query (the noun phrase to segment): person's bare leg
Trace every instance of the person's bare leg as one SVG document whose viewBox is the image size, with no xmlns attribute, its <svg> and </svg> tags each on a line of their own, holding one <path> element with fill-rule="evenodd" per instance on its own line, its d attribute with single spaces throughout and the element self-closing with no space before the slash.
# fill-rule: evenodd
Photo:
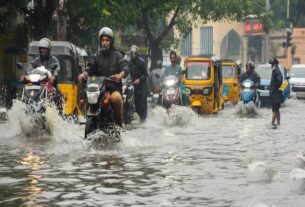
<svg viewBox="0 0 305 207">
<path fill-rule="evenodd" d="M 277 119 L 276 117 L 277 121 L 277 125 L 280 125 L 280 111 L 278 111 L 277 114 Z"/>
<path fill-rule="evenodd" d="M 274 113 L 273 111 L 272 116 L 272 123 L 270 124 L 275 124 L 275 120 L 277 116 L 275 111 Z"/>
</svg>

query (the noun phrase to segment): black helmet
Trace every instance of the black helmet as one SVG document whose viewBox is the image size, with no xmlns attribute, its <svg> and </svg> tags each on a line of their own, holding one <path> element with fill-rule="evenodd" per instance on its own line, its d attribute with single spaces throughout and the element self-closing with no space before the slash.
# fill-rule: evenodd
<svg viewBox="0 0 305 207">
<path fill-rule="evenodd" d="M 246 69 L 248 67 L 252 70 L 254 70 L 255 66 L 253 62 L 251 61 L 249 61 L 246 65 Z"/>
<path fill-rule="evenodd" d="M 279 62 L 276 58 L 272 58 L 269 62 L 269 64 L 273 65 L 274 64 L 279 64 Z"/>
</svg>

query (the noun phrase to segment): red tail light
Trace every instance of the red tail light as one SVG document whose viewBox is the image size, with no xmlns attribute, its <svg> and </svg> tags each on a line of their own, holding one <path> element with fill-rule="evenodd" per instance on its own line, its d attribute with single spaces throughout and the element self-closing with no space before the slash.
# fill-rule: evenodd
<svg viewBox="0 0 305 207">
<path fill-rule="evenodd" d="M 153 87 L 152 90 L 153 93 L 160 93 L 161 91 L 162 90 L 158 87 Z"/>
</svg>

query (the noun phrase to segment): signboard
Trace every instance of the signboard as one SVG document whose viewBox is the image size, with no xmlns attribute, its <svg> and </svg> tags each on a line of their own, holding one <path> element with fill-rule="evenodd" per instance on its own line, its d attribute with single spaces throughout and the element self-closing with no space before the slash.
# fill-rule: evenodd
<svg viewBox="0 0 305 207">
<path fill-rule="evenodd" d="M 264 35 L 265 33 L 263 24 L 263 20 L 258 18 L 254 18 L 252 19 L 246 19 L 244 22 L 244 34 L 245 36 L 258 35 Z"/>
</svg>

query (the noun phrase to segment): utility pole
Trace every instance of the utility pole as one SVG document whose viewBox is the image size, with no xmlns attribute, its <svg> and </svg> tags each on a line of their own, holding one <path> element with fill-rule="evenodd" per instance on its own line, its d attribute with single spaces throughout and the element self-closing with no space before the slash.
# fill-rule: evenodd
<svg viewBox="0 0 305 207">
<path fill-rule="evenodd" d="M 293 44 L 291 44 L 292 39 L 291 35 L 292 37 L 293 28 L 293 24 L 290 18 L 290 0 L 287 0 L 287 12 L 286 29 L 287 33 L 286 46 L 286 60 L 287 64 L 286 67 L 289 67 L 290 66 L 289 59 L 290 61 L 289 55 L 290 55 L 289 51 L 289 47 Z M 292 60 L 291 65 L 293 61 L 294 60 Z"/>
<path fill-rule="evenodd" d="M 265 36 L 265 62 L 268 63 L 269 61 L 269 34 L 266 33 Z M 268 7 L 270 7 L 269 0 L 266 0 L 266 11 L 269 11 L 270 8 Z"/>
</svg>

